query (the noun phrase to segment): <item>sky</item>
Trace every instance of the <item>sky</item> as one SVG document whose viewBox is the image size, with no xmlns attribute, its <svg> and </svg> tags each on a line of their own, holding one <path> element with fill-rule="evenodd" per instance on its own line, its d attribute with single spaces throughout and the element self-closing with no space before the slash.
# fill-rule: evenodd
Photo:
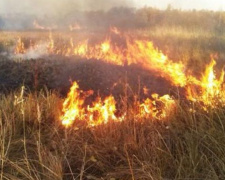
<svg viewBox="0 0 225 180">
<path fill-rule="evenodd" d="M 19 13 L 23 12 L 27 14 L 50 13 L 59 13 L 69 11 L 73 11 L 77 9 L 82 10 L 89 10 L 108 9 L 115 6 L 127 6 L 139 8 L 145 6 L 150 6 L 162 9 L 165 9 L 170 3 L 174 8 L 183 9 L 205 9 L 217 11 L 218 10 L 225 10 L 225 0 L 0 0 L 0 14 L 5 13 L 3 14 L 8 14 Z"/>
</svg>

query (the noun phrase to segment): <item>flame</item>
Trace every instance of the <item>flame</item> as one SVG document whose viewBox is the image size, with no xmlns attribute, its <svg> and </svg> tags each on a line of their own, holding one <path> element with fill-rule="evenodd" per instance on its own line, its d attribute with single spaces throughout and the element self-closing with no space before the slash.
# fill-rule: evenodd
<svg viewBox="0 0 225 180">
<path fill-rule="evenodd" d="M 167 79 L 173 83 L 173 85 L 184 87 L 185 86 L 187 82 L 187 78 L 184 72 L 184 65 L 181 63 L 176 63 L 168 59 L 168 57 L 161 52 L 154 48 L 153 43 L 149 41 L 141 40 L 135 40 L 134 42 L 130 41 L 128 41 L 128 51 L 127 56 L 128 64 L 139 64 L 143 66 L 145 68 L 158 73 L 163 77 Z"/>
<path fill-rule="evenodd" d="M 46 28 L 45 27 L 40 25 L 36 20 L 34 20 L 33 25 L 35 29 L 45 30 Z"/>
<path fill-rule="evenodd" d="M 34 28 L 40 30 L 48 30 L 57 29 L 57 26 L 55 25 L 53 25 L 50 27 L 45 26 L 41 25 L 40 24 L 37 20 L 34 20 L 33 23 Z"/>
<path fill-rule="evenodd" d="M 144 85 L 143 90 L 144 95 L 148 95 L 149 93 L 149 89 L 145 86 Z"/>
<path fill-rule="evenodd" d="M 90 44 L 88 40 L 83 41 L 75 43 L 71 37 L 70 40 L 66 46 L 60 47 L 58 42 L 57 45 L 54 40 L 51 31 L 50 33 L 48 42 L 46 48 L 43 52 L 51 54 L 56 54 L 68 56 L 78 56 L 87 59 L 95 59 L 103 61 L 109 63 L 121 66 L 136 64 L 144 68 L 153 72 L 158 76 L 160 76 L 168 80 L 173 85 L 177 87 L 183 87 L 186 91 L 186 98 L 191 101 L 203 103 L 205 105 L 215 107 L 215 104 L 222 103 L 225 105 L 225 96 L 223 84 L 224 80 L 224 70 L 218 79 L 214 71 L 214 67 L 216 64 L 215 60 L 212 60 L 210 64 L 206 68 L 205 72 L 200 79 L 185 72 L 185 65 L 180 62 L 175 62 L 170 59 L 153 45 L 151 41 L 144 40 L 140 40 L 126 36 L 125 37 L 125 45 L 119 45 L 114 43 L 112 39 L 108 38 L 101 42 L 93 44 Z M 24 54 L 30 50 L 25 48 L 21 38 L 19 38 L 15 49 L 15 54 Z M 38 45 L 33 45 L 29 48 L 32 49 L 32 53 L 36 49 L 36 50 L 40 49 Z"/>
<path fill-rule="evenodd" d="M 77 23 L 76 22 L 73 26 L 72 24 L 70 25 L 69 26 L 70 31 L 79 30 L 81 30 L 82 29 L 80 25 Z"/>
<path fill-rule="evenodd" d="M 85 121 L 88 127 L 98 126 L 99 125 L 108 123 L 109 121 L 120 122 L 125 120 L 125 113 L 119 116 L 115 116 L 117 111 L 116 106 L 117 103 L 112 95 L 108 96 L 103 101 L 101 97 L 97 97 L 95 101 L 93 101 L 91 105 L 85 105 L 85 101 L 87 97 L 93 94 L 93 91 L 84 92 L 79 89 L 79 85 L 75 82 L 74 82 L 63 104 L 62 115 L 60 119 L 65 127 L 69 127 L 77 120 Z M 175 107 L 175 102 L 169 95 L 165 95 L 161 97 L 157 94 L 152 95 L 153 100 L 147 99 L 139 106 L 140 110 L 140 113 L 137 113 L 137 117 L 150 117 L 160 119 L 167 117 L 169 113 L 173 111 L 173 107 Z"/>
<path fill-rule="evenodd" d="M 110 32 L 111 32 L 117 35 L 121 35 L 121 33 L 117 27 L 110 27 Z"/>
<path fill-rule="evenodd" d="M 26 50 L 25 51 L 24 43 L 22 41 L 21 37 L 19 37 L 17 43 L 14 53 L 17 54 L 24 54 Z"/>
<path fill-rule="evenodd" d="M 145 103 L 140 104 L 140 113 L 141 117 L 145 117 L 144 118 L 148 117 L 152 117 L 161 119 L 165 118 L 171 114 L 175 109 L 176 105 L 174 100 L 168 95 L 161 96 L 161 97 L 157 94 L 152 94 L 152 100 L 149 98 L 148 98 L 143 102 Z"/>
<path fill-rule="evenodd" d="M 54 41 L 52 36 L 52 32 L 50 32 L 49 35 L 49 41 L 48 48 L 48 52 L 54 54 L 54 49 L 55 45 L 54 47 Z"/>
<path fill-rule="evenodd" d="M 221 75 L 218 81 L 216 78 L 216 76 L 214 72 L 214 66 L 216 65 L 216 61 L 213 59 L 210 64 L 206 67 L 205 73 L 202 78 L 201 85 L 203 92 L 204 92 L 203 97 L 205 99 L 211 98 L 217 96 L 218 96 L 222 89 L 222 85 L 224 78 L 224 71 L 222 71 Z"/>
<path fill-rule="evenodd" d="M 93 105 L 88 107 L 86 111 L 87 111 L 87 117 L 89 126 L 96 126 L 101 124 L 105 124 L 110 120 L 117 121 L 121 121 L 115 116 L 116 108 L 116 102 L 113 96 L 110 96 L 104 99 L 106 100 L 102 101 L 100 97 L 97 98 L 95 102 L 93 102 Z"/>
<path fill-rule="evenodd" d="M 64 101 L 63 106 L 62 112 L 64 113 L 62 117 L 61 116 L 62 123 L 64 126 L 68 126 L 72 124 L 74 120 L 82 116 L 84 110 L 82 107 L 84 103 L 84 99 L 80 97 L 82 96 L 80 95 L 83 92 L 79 90 L 79 87 L 77 83 L 75 81 L 70 89 L 70 93 L 69 91 L 68 96 L 66 100 Z"/>
<path fill-rule="evenodd" d="M 78 56 L 85 57 L 88 51 L 88 44 L 87 40 L 83 42 L 78 44 L 77 45 L 73 50 L 73 54 Z"/>
<path fill-rule="evenodd" d="M 63 125 L 67 127 L 71 125 L 76 120 L 86 120 L 87 125 L 90 126 L 95 126 L 106 123 L 110 120 L 117 121 L 121 121 L 121 118 L 117 118 L 115 115 L 116 109 L 116 102 L 113 96 L 106 97 L 103 101 L 99 96 L 94 102 L 93 102 L 91 106 L 89 105 L 85 107 L 84 103 L 86 98 L 90 95 L 92 95 L 93 91 L 84 92 L 80 90 L 78 85 L 75 81 L 72 86 L 68 95 L 63 104 L 63 108 L 62 110 L 63 114 L 60 118 L 62 122 Z"/>
<path fill-rule="evenodd" d="M 96 59 L 104 61 L 112 64 L 124 66 L 125 65 L 138 64 L 149 70 L 157 72 L 156 74 L 165 78 L 172 82 L 173 85 L 184 87 L 187 83 L 187 78 L 184 72 L 184 64 L 180 63 L 176 63 L 168 59 L 168 57 L 154 47 L 152 42 L 143 40 L 133 40 L 126 38 L 126 42 L 127 42 L 125 47 L 121 47 L 113 43 L 110 38 L 108 38 L 102 42 L 98 44 L 90 45 L 87 40 L 75 44 L 70 38 L 70 42 L 68 44 L 68 48 L 60 47 L 55 47 L 54 40 L 50 31 L 48 46 L 47 47 L 49 54 L 58 54 L 68 56 L 80 56 L 87 59 Z"/>
<path fill-rule="evenodd" d="M 224 100 L 225 96 L 223 84 L 224 80 L 224 71 L 223 69 L 220 76 L 217 80 L 214 70 L 214 66 L 216 65 L 216 62 L 213 58 L 208 66 L 207 64 L 207 66 L 205 72 L 202 76 L 201 80 L 193 84 L 187 86 L 187 98 L 192 101 L 196 101 L 201 102 L 205 105 L 210 105 L 214 106 L 219 102 L 225 103 Z"/>
<path fill-rule="evenodd" d="M 109 52 L 110 48 L 110 42 L 111 41 L 107 40 L 101 44 L 101 49 L 104 54 L 108 52 Z"/>
</svg>

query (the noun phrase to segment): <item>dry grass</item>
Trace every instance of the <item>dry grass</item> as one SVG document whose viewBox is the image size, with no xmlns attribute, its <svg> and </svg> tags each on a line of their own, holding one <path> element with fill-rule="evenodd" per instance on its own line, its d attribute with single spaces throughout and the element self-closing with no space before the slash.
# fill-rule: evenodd
<svg viewBox="0 0 225 180">
<path fill-rule="evenodd" d="M 128 112 L 127 120 L 121 123 L 111 123 L 93 128 L 86 128 L 78 124 L 78 128 L 73 127 L 66 129 L 61 126 L 59 121 L 61 98 L 55 93 L 46 92 L 34 93 L 27 93 L 23 91 L 6 96 L 1 95 L 0 100 L 0 159 L 1 164 L 0 179 L 221 179 L 225 178 L 225 135 L 224 130 L 225 122 L 224 109 L 211 110 L 207 113 L 199 109 L 200 105 L 194 104 L 193 105 L 197 112 L 193 113 L 188 111 L 189 107 L 181 102 L 177 102 L 178 107 L 176 112 L 170 117 L 164 121 L 158 121 L 151 119 L 140 119 L 133 116 L 134 109 L 129 109 Z"/>
<path fill-rule="evenodd" d="M 210 109 L 206 112 L 202 110 L 200 104 L 190 104 L 177 99 L 177 108 L 173 115 L 169 117 L 164 121 L 159 121 L 152 119 L 142 119 L 133 116 L 135 109 L 129 108 L 122 111 L 128 111 L 126 121 L 119 123 L 111 123 L 93 128 L 86 128 L 77 122 L 76 126 L 65 129 L 60 123 L 59 119 L 63 99 L 58 93 L 40 89 L 48 85 L 48 81 L 55 83 L 53 89 L 58 86 L 69 84 L 69 78 L 80 81 L 82 89 L 88 90 L 93 88 L 97 93 L 100 86 L 106 94 L 111 92 L 107 88 L 111 88 L 116 79 L 124 83 L 128 77 L 129 84 L 137 85 L 137 78 L 141 73 L 141 82 L 145 85 L 149 85 L 158 92 L 159 88 L 169 90 L 169 88 L 162 87 L 163 81 L 135 67 L 125 69 L 91 61 L 86 61 L 70 59 L 63 59 L 49 62 L 44 59 L 21 62 L 10 61 L 6 58 L 0 65 L 0 76 L 1 86 L 4 81 L 12 92 L 0 95 L 0 180 L 16 180 L 22 179 L 26 180 L 79 179 L 107 179 L 111 180 L 120 179 L 153 179 L 225 179 L 225 108 Z M 206 62 L 210 61 L 210 54 L 218 53 L 218 67 L 222 66 L 225 55 L 224 51 L 225 43 L 223 34 L 217 34 L 213 31 L 192 26 L 188 29 L 184 26 L 156 26 L 140 30 L 131 30 L 130 34 L 153 41 L 156 46 L 175 61 L 181 61 L 187 65 L 187 71 L 193 71 L 199 76 L 204 69 Z M 50 32 L 0 32 L 0 53 L 14 47 L 18 38 L 21 37 L 28 44 L 30 40 L 46 40 Z M 90 32 L 69 33 L 53 32 L 53 37 L 64 42 L 68 42 L 71 36 L 76 40 L 87 39 L 87 36 L 96 36 Z M 116 93 L 117 97 L 122 99 L 122 103 L 126 103 L 122 94 L 123 90 L 121 85 Z M 40 87 L 36 88 L 33 83 L 36 73 L 38 73 Z M 22 84 L 34 91 L 23 90 L 15 91 Z M 65 73 L 65 79 L 56 79 Z M 195 113 L 189 111 L 190 107 L 194 109 Z M 13 87 L 9 86 L 9 82 L 13 82 Z M 136 95 L 137 90 L 129 94 Z M 36 65 L 39 72 L 34 71 Z M 100 40 L 104 35 L 99 35 Z M 175 13 L 175 17 L 180 18 Z M 155 19 L 150 17 L 150 21 Z"/>
</svg>

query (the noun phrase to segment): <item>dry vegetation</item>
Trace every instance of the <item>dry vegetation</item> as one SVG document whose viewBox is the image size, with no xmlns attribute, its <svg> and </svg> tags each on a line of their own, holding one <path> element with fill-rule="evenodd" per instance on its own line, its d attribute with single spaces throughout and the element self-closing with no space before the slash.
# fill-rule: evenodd
<svg viewBox="0 0 225 180">
<path fill-rule="evenodd" d="M 225 175 L 224 144 L 225 144 L 224 125 L 224 109 L 209 110 L 208 114 L 207 112 L 197 109 L 202 105 L 192 104 L 197 113 L 190 113 L 187 106 L 177 101 L 179 107 L 175 113 L 164 122 L 148 119 L 142 119 L 134 118 L 133 113 L 134 109 L 127 109 L 128 113 L 127 120 L 121 123 L 111 123 L 93 128 L 75 127 L 65 128 L 61 126 L 59 118 L 62 100 L 57 94 L 48 92 L 28 93 L 23 91 L 5 96 L 1 95 L 1 111 L 0 115 L 1 141 L 1 179 L 165 179 L 223 179 Z"/>
<path fill-rule="evenodd" d="M 0 68 L 0 180 L 10 179 L 14 180 L 25 179 L 29 180 L 44 179 L 48 180 L 57 179 L 107 179 L 111 180 L 124 179 L 225 179 L 225 107 L 208 108 L 207 112 L 202 109 L 202 104 L 190 102 L 183 99 L 182 94 L 182 89 L 176 89 L 163 79 L 155 76 L 151 73 L 134 66 L 124 68 L 96 61 L 83 60 L 76 57 L 67 58 L 58 56 L 53 56 L 40 59 L 26 61 L 17 59 L 12 60 L 5 55 L 1 55 Z M 175 61 L 181 61 L 199 76 L 203 71 L 206 63 L 210 62 L 210 54 L 218 54 L 218 67 L 223 66 L 225 42 L 223 31 L 225 20 L 223 12 L 204 12 L 191 11 L 185 12 L 169 9 L 162 11 L 150 8 L 145 8 L 137 12 L 133 24 L 126 23 L 124 29 L 128 28 L 130 34 L 153 41 L 156 46 Z M 91 89 L 104 96 L 112 93 L 119 101 L 118 108 L 122 104 L 127 104 L 121 111 L 126 112 L 126 121 L 117 123 L 113 122 L 92 128 L 86 128 L 81 121 L 68 129 L 62 126 L 59 118 L 61 114 L 63 100 L 70 86 L 69 79 L 79 81 L 83 90 Z M 144 94 L 139 91 L 146 85 L 152 92 L 169 93 L 177 97 L 176 103 L 177 107 L 173 114 L 163 121 L 149 118 L 143 119 L 134 116 L 136 110 L 132 105 L 134 97 L 142 99 Z M 44 39 L 48 37 L 48 32 L 25 32 L 0 32 L 0 52 L 7 52 L 14 45 L 19 36 L 27 42 L 31 39 Z M 90 32 L 73 32 L 69 33 L 53 32 L 53 36 L 67 40 L 72 36 L 82 39 L 89 35 L 96 36 Z M 120 84 L 115 90 L 111 88 L 116 81 Z M 100 12 L 95 12 L 95 17 L 102 17 Z M 125 89 L 129 83 L 129 90 Z M 116 25 L 121 26 L 119 21 Z"/>
</svg>

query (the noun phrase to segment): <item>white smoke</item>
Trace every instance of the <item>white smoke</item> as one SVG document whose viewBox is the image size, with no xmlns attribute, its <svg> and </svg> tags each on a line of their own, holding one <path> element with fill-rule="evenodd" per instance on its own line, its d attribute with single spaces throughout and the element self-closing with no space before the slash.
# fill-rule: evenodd
<svg viewBox="0 0 225 180">
<path fill-rule="evenodd" d="M 14 54 L 12 53 L 10 58 L 13 59 L 22 59 L 26 60 L 35 59 L 41 58 L 47 55 L 48 55 L 48 48 L 49 44 L 47 43 L 40 43 L 42 44 L 38 44 L 33 47 L 31 47 L 28 49 L 27 49 L 25 53 L 21 54 Z"/>
<path fill-rule="evenodd" d="M 220 10 L 225 8 L 225 4 L 224 0 L 177 0 L 119 0 L 0 0 L 0 14 L 13 14 L 20 13 L 40 16 L 51 15 L 63 15 L 72 13 L 76 11 L 104 10 L 108 10 L 113 7 L 119 7 L 123 6 L 128 7 L 134 7 L 139 8 L 145 6 L 150 6 L 162 9 L 165 9 L 170 3 L 174 8 L 183 9 L 199 9 Z"/>
<path fill-rule="evenodd" d="M 46 15 L 53 15 L 57 16 L 58 15 L 69 14 L 76 11 L 104 10 L 108 10 L 113 7 L 119 7 L 124 6 L 129 7 L 133 7 L 133 0 L 75 0 L 23 0 L 1 0 L 0 5 L 0 14 L 4 13 L 13 14 L 21 13 L 41 16 Z"/>
</svg>

